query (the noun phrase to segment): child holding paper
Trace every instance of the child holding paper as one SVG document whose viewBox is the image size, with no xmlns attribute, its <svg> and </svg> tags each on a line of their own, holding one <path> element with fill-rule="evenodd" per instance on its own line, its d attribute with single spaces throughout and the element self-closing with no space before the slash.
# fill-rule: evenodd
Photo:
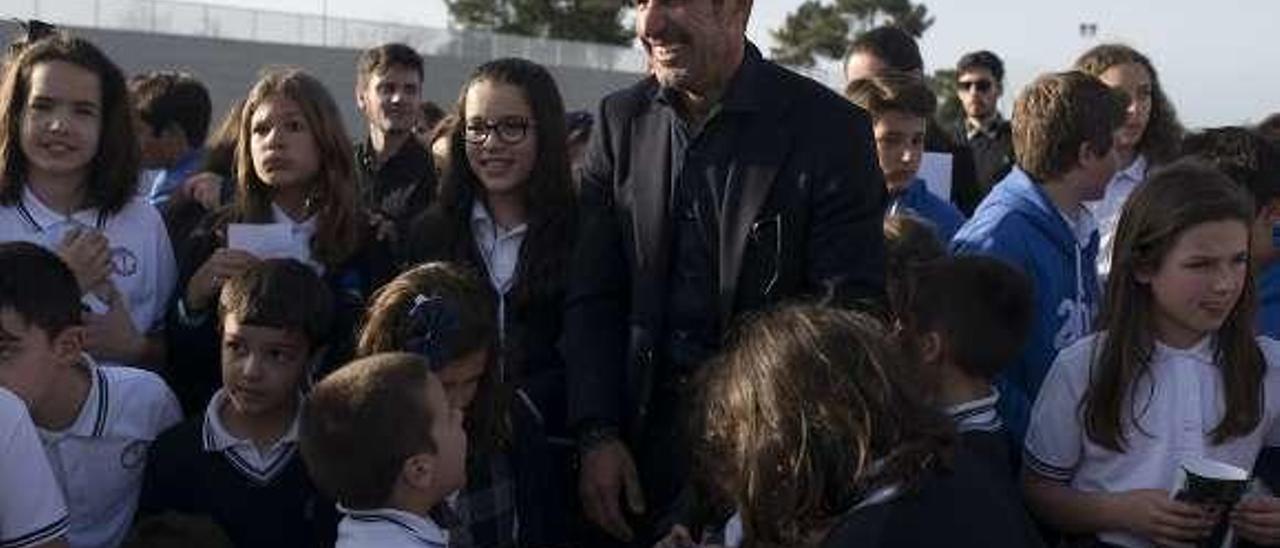
<svg viewBox="0 0 1280 548">
<path fill-rule="evenodd" d="M 233 203 L 209 214 L 193 232 L 180 256 L 180 292 L 174 316 L 182 340 L 172 347 L 184 352 L 173 359 L 184 363 L 174 384 L 189 411 L 200 409 L 217 385 L 216 337 L 210 317 L 220 285 L 259 259 L 289 257 L 310 265 L 323 276 L 336 298 L 333 336 L 322 364 L 340 363 L 351 355 L 353 329 L 363 309 L 365 297 L 390 276 L 392 263 L 389 251 L 378 244 L 354 197 L 352 154 L 336 103 L 318 79 L 296 69 L 275 69 L 264 74 L 251 90 L 242 110 L 235 169 L 236 191 Z M 322 366 L 319 374 L 331 368 Z"/>
<path fill-rule="evenodd" d="M 1025 449 L 1023 484 L 1031 508 L 1048 524 L 1070 534 L 1096 535 L 1102 544 L 1133 547 L 1196 543 L 1208 536 L 1220 517 L 1203 507 L 1170 499 L 1181 466 L 1205 458 L 1248 471 L 1262 447 L 1280 442 L 1280 342 L 1254 336 L 1254 292 L 1248 242 L 1255 211 L 1247 194 L 1214 169 L 1184 160 L 1157 172 L 1127 202 L 1119 224 L 1100 333 L 1088 336 L 1061 351 L 1049 372 L 1033 408 Z M 1265 545 L 1280 541 L 1272 522 L 1280 521 L 1280 506 L 1275 499 L 1256 497 L 1237 503 L 1229 518 L 1237 536 Z"/>
</svg>

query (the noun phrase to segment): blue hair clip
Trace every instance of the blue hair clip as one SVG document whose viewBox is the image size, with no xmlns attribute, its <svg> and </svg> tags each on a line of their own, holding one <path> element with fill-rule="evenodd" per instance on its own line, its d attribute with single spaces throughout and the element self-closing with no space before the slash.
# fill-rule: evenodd
<svg viewBox="0 0 1280 548">
<path fill-rule="evenodd" d="M 439 370 L 448 358 L 444 340 L 459 328 L 458 314 L 446 299 L 438 295 L 427 296 L 419 294 L 415 297 L 409 312 L 409 332 L 410 336 L 404 345 L 404 350 L 427 357 L 433 370 Z"/>
</svg>

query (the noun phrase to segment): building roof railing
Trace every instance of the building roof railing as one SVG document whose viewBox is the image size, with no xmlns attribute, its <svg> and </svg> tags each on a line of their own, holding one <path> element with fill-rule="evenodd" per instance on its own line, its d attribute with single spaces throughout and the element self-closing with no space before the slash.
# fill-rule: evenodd
<svg viewBox="0 0 1280 548">
<path fill-rule="evenodd" d="M 376 21 L 169 0 L 27 0 L 26 13 L 17 5 L 17 11 L 4 16 L 39 19 L 62 25 L 232 40 L 361 50 L 385 42 L 400 42 L 410 45 L 425 55 L 461 58 L 488 59 L 504 56 L 519 56 L 544 64 L 626 72 L 644 72 L 644 55 L 639 49 L 590 43 L 428 27 Z"/>
</svg>

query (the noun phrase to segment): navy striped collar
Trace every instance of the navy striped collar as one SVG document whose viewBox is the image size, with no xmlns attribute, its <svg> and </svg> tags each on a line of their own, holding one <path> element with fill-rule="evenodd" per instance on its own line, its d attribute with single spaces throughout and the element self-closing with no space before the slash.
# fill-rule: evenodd
<svg viewBox="0 0 1280 548">
<path fill-rule="evenodd" d="M 946 409 L 947 414 L 953 419 L 959 432 L 980 431 L 996 431 L 1003 428 L 1002 422 L 996 410 L 996 405 L 1001 395 L 994 385 L 991 389 L 991 394 L 987 397 L 951 406 Z"/>
<path fill-rule="evenodd" d="M 211 399 L 206 409 L 202 430 L 202 441 L 203 449 L 208 452 L 219 452 L 225 457 L 235 470 L 250 480 L 260 485 L 269 483 L 289 464 L 296 453 L 301 406 L 299 405 L 291 425 L 280 439 L 275 442 L 262 458 L 255 458 L 260 452 L 252 441 L 237 438 L 225 428 L 219 415 L 219 410 L 226 402 L 226 395 L 224 389 L 219 389 Z"/>
<path fill-rule="evenodd" d="M 423 546 L 435 548 L 447 548 L 449 544 L 448 533 L 427 516 L 420 516 L 400 510 L 388 508 L 382 508 L 370 510 L 353 510 L 338 504 L 338 508 L 352 524 L 340 532 L 340 536 L 344 533 L 357 533 L 362 539 L 367 535 L 380 537 L 384 533 L 390 533 L 411 538 Z"/>
<path fill-rule="evenodd" d="M 112 386 L 106 374 L 88 354 L 82 354 L 81 360 L 77 366 L 85 369 L 89 377 L 90 386 L 76 419 L 68 428 L 60 431 L 51 431 L 40 429 L 42 438 L 49 441 L 70 437 L 93 438 L 102 438 L 105 434 L 111 407 Z"/>
</svg>

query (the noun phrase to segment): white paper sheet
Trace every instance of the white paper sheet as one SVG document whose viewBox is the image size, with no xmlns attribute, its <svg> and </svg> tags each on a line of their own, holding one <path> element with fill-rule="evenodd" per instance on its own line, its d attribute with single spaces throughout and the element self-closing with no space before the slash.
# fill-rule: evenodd
<svg viewBox="0 0 1280 548">
<path fill-rule="evenodd" d="M 305 264 L 310 264 L 309 242 L 304 238 L 296 238 L 290 225 L 281 223 L 265 224 L 242 224 L 234 223 L 227 226 L 227 248 L 245 251 L 260 259 L 288 258 L 297 260 Z"/>
<path fill-rule="evenodd" d="M 925 152 L 922 158 L 921 165 L 917 177 L 925 180 L 928 190 L 944 201 L 950 202 L 951 196 L 952 175 L 954 160 L 950 153 Z"/>
</svg>

